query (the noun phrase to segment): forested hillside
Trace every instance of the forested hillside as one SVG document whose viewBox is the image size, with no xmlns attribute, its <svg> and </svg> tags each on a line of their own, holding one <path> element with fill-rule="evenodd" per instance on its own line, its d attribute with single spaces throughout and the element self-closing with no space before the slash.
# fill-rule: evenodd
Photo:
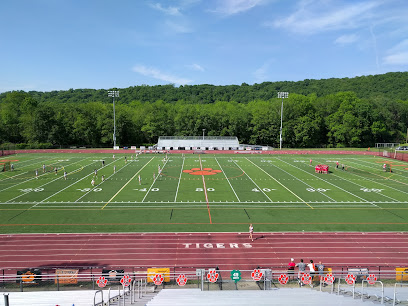
<svg viewBox="0 0 408 306">
<path fill-rule="evenodd" d="M 117 142 L 121 146 L 155 143 L 159 135 L 201 135 L 204 128 L 207 135 L 238 136 L 241 143 L 277 146 L 279 141 L 281 99 L 277 98 L 277 91 L 288 91 L 291 95 L 284 101 L 283 124 L 284 147 L 341 147 L 345 146 L 362 147 L 372 146 L 376 142 L 404 142 L 408 125 L 408 72 L 398 72 L 381 75 L 366 76 L 347 79 L 307 80 L 296 82 L 267 82 L 251 85 L 246 84 L 225 86 L 197 85 L 176 87 L 172 85 L 159 86 L 137 86 L 120 89 L 120 96 L 116 101 Z M 80 89 L 65 91 L 39 92 L 14 91 L 0 94 L 0 142 L 22 143 L 37 146 L 41 143 L 65 146 L 73 145 L 112 146 L 113 121 L 112 100 L 107 97 L 107 90 Z"/>
</svg>

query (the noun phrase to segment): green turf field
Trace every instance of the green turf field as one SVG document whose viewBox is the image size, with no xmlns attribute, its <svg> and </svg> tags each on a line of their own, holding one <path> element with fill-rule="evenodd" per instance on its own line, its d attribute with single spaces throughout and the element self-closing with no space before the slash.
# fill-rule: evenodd
<svg viewBox="0 0 408 306">
<path fill-rule="evenodd" d="M 47 232 L 117 232 L 148 231 L 248 231 L 248 223 L 253 223 L 256 231 L 408 231 L 408 176 L 407 163 L 375 156 L 353 155 L 217 155 L 210 154 L 190 155 L 169 155 L 167 160 L 163 154 L 140 155 L 137 159 L 130 154 L 117 154 L 114 161 L 112 154 L 20 154 L 4 158 L 12 161 L 16 170 L 0 173 L 0 233 Z M 326 164 L 330 166 L 330 174 L 314 173 L 315 164 Z M 383 172 L 382 167 L 384 162 L 393 163 L 392 172 Z M 345 165 L 345 170 L 335 169 L 335 161 Z M 158 176 L 159 166 L 163 174 Z M 96 186 L 90 185 L 93 178 Z M 46 172 L 41 168 L 46 164 Z M 67 179 L 62 175 L 67 171 Z M 34 175 L 37 168 L 38 178 Z M 97 177 L 93 172 L 97 168 Z M 59 172 L 54 172 L 56 166 Z"/>
</svg>

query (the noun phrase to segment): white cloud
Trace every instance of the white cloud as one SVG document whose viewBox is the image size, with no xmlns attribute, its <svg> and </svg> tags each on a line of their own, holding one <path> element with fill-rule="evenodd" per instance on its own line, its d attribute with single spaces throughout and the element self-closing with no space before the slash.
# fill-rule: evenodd
<svg viewBox="0 0 408 306">
<path fill-rule="evenodd" d="M 199 64 L 193 63 L 195 64 L 188 65 L 189 68 L 196 71 L 200 71 L 202 72 L 206 70 L 201 66 Z"/>
<path fill-rule="evenodd" d="M 192 82 L 193 81 L 188 79 L 182 78 L 164 73 L 157 69 L 152 67 L 148 67 L 141 65 L 137 65 L 132 68 L 133 71 L 145 76 L 151 77 L 160 80 L 176 84 L 181 85 L 187 84 Z"/>
<path fill-rule="evenodd" d="M 391 65 L 408 65 L 408 51 L 406 52 L 395 53 L 387 56 L 386 56 L 383 58 L 384 64 Z"/>
<path fill-rule="evenodd" d="M 389 50 L 389 52 L 396 52 L 406 50 L 408 51 L 408 39 L 406 39 L 402 41 Z"/>
<path fill-rule="evenodd" d="M 405 39 L 387 51 L 388 55 L 383 58 L 383 63 L 387 65 L 408 65 L 408 39 Z"/>
<path fill-rule="evenodd" d="M 357 41 L 358 41 L 359 38 L 358 35 L 354 34 L 349 34 L 351 35 L 343 35 L 337 38 L 334 42 L 336 44 L 341 45 L 345 45 L 353 43 Z"/>
<path fill-rule="evenodd" d="M 193 28 L 185 24 L 183 24 L 179 22 L 175 22 L 168 20 L 165 23 L 166 30 L 171 32 L 174 33 L 190 33 L 194 32 Z"/>
<path fill-rule="evenodd" d="M 273 61 L 267 61 L 260 67 L 253 72 L 253 76 L 255 77 L 255 83 L 261 83 L 267 80 L 268 80 L 268 71 L 272 62 Z"/>
<path fill-rule="evenodd" d="M 329 1 L 327 6 L 327 2 L 315 1 L 302 1 L 296 11 L 288 17 L 272 22 L 267 23 L 264 25 L 279 28 L 284 28 L 293 32 L 305 34 L 313 34 L 329 30 L 348 29 L 357 27 L 364 21 L 371 18 L 373 9 L 382 3 L 378 1 L 370 1 L 350 4 L 340 7 L 335 7 L 333 2 Z"/>
<path fill-rule="evenodd" d="M 244 12 L 266 2 L 265 0 L 218 0 L 217 5 L 217 7 L 213 11 L 214 13 L 218 13 L 224 15 L 233 15 L 235 14 Z"/>
<path fill-rule="evenodd" d="M 168 6 L 170 7 L 164 7 L 159 3 L 154 3 L 156 4 L 151 4 L 151 7 L 168 15 L 176 16 L 177 15 L 181 15 L 180 8 L 178 7 L 174 7 Z"/>
</svg>

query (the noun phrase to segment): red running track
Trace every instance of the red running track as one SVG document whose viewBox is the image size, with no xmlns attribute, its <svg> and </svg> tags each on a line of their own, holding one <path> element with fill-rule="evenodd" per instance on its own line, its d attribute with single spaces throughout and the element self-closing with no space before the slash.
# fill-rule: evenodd
<svg viewBox="0 0 408 306">
<path fill-rule="evenodd" d="M 285 233 L 255 233 L 255 242 L 250 240 L 247 233 L 132 233 L 70 234 L 20 234 L 0 235 L 0 269 L 75 267 L 138 268 L 139 267 L 183 267 L 206 268 L 219 266 L 221 270 L 229 270 L 233 269 L 250 270 L 258 266 L 266 267 L 286 266 L 292 256 L 297 263 L 301 257 L 308 262 L 311 258 L 316 262 L 321 261 L 328 267 L 363 266 L 380 266 L 392 268 L 397 266 L 408 267 L 408 233 L 399 232 L 393 233 L 361 233 L 357 232 L 347 233 Z"/>
</svg>

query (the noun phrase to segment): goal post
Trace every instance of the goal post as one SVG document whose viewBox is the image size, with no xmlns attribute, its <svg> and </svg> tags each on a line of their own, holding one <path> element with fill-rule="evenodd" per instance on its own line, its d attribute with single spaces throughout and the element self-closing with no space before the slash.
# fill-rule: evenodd
<svg viewBox="0 0 408 306">
<path fill-rule="evenodd" d="M 10 171 L 11 169 L 11 165 L 10 161 L 2 161 L 4 162 L 0 162 L 0 170 L 1 172 Z"/>
</svg>

